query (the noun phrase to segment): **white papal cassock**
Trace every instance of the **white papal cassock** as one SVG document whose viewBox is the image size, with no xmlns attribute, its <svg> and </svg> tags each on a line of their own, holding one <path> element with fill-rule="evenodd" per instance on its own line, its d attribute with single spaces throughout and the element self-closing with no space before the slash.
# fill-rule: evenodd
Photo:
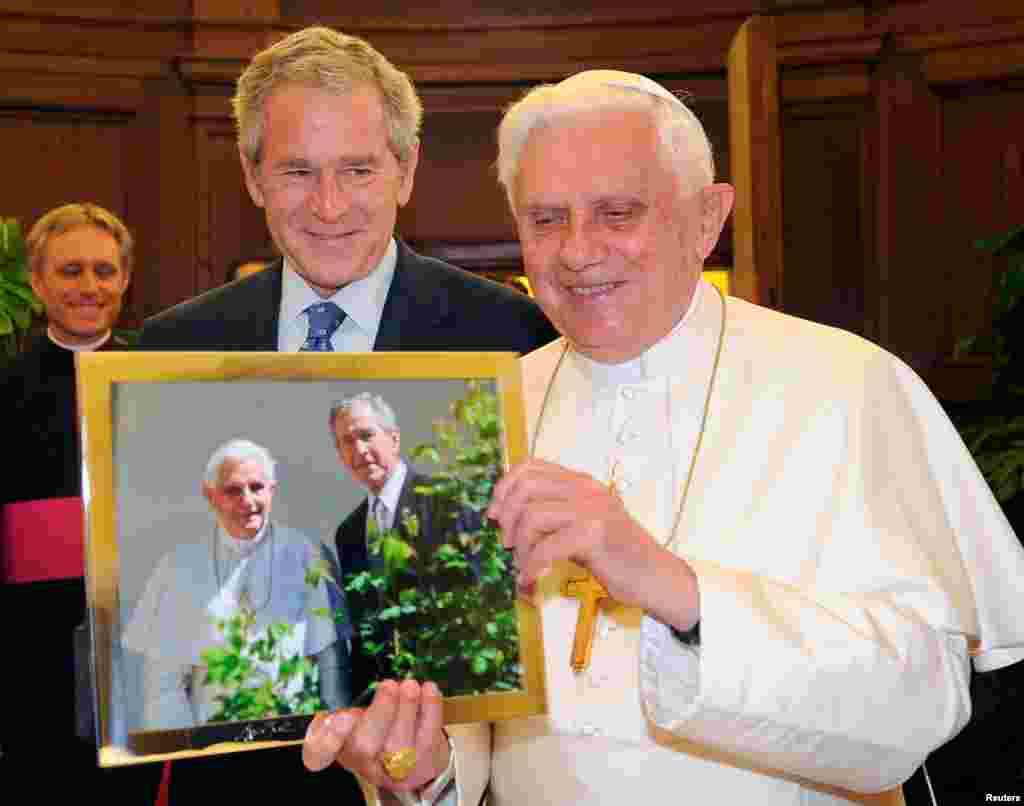
<svg viewBox="0 0 1024 806">
<path fill-rule="evenodd" d="M 315 614 L 330 607 L 325 581 L 312 588 L 304 581 L 307 570 L 325 556 L 321 545 L 294 529 L 272 522 L 252 541 L 235 540 L 218 528 L 212 538 L 179 544 L 159 561 L 121 638 L 124 647 L 145 657 L 143 680 L 144 695 L 142 728 L 151 729 L 181 728 L 207 722 L 218 710 L 219 687 L 204 684 L 203 651 L 224 645 L 226 640 L 217 622 L 237 614 L 243 591 L 255 613 L 250 638 L 264 637 L 270 624 L 288 623 L 293 631 L 280 639 L 278 646 L 282 657 L 317 655 L 338 639 L 332 619 Z M 254 686 L 262 682 L 261 674 L 276 679 L 276 665 L 251 657 L 260 672 L 253 679 Z M 290 695 L 301 689 L 302 679 L 295 679 L 287 690 Z"/>
<path fill-rule="evenodd" d="M 1024 657 L 1024 552 L 948 419 L 921 381 L 902 362 L 859 337 L 719 295 L 702 283 L 687 314 L 673 332 L 633 362 L 608 368 L 569 351 L 557 373 L 541 423 L 540 410 L 565 342 L 557 342 L 528 356 L 523 363 L 528 419 L 538 455 L 605 480 L 616 461 L 619 491 L 631 513 L 660 541 L 670 540 L 700 425 L 725 310 L 724 346 L 712 390 L 705 433 L 672 549 L 692 564 L 700 582 L 701 646 L 693 650 L 678 642 L 664 626 L 634 609 L 618 607 L 601 618 L 589 670 L 576 677 L 568 665 L 579 602 L 558 595 L 566 569 L 557 567 L 539 588 L 550 713 L 542 717 L 495 723 L 491 735 L 475 726 L 455 730 L 460 804 L 474 806 L 488 777 L 496 806 L 749 803 L 763 806 L 842 803 L 854 793 L 878 793 L 899 786 L 931 751 L 962 728 L 970 714 L 968 685 L 971 648 L 979 670 L 997 668 Z M 866 802 L 899 803 L 898 789 Z"/>
</svg>

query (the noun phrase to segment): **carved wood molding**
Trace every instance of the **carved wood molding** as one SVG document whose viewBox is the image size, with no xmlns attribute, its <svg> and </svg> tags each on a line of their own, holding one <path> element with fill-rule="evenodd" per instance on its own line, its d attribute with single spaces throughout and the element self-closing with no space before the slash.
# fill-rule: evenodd
<svg viewBox="0 0 1024 806">
<path fill-rule="evenodd" d="M 409 243 L 413 249 L 422 254 L 444 260 L 460 267 L 472 270 L 486 269 L 522 271 L 522 255 L 519 243 L 514 241 L 504 242 L 483 242 L 463 243 L 428 241 L 415 241 Z"/>
<path fill-rule="evenodd" d="M 0 106 L 55 106 L 103 111 L 134 112 L 144 103 L 144 80 L 162 75 L 166 67 L 158 60 L 124 59 L 103 59 L 79 56 L 60 56 L 45 54 L 0 52 Z"/>
<path fill-rule="evenodd" d="M 803 99 L 816 92 L 827 98 L 832 91 L 843 96 L 868 93 L 869 89 L 863 78 L 863 66 L 878 63 L 885 52 L 921 55 L 926 79 L 931 84 L 956 83 L 1005 79 L 1024 74 L 1024 8 L 1009 0 L 989 0 L 968 6 L 954 8 L 938 0 L 868 5 L 862 7 L 786 14 L 779 16 L 779 60 L 783 71 L 783 93 L 787 100 L 793 97 Z M 823 68 L 839 66 L 847 75 L 840 80 L 836 71 L 822 70 L 817 78 L 809 68 Z"/>
</svg>

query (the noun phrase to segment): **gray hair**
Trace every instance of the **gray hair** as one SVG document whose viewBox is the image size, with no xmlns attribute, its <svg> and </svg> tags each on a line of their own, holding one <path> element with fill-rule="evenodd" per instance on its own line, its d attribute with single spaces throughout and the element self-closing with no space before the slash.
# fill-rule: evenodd
<svg viewBox="0 0 1024 806">
<path fill-rule="evenodd" d="M 329 422 L 329 428 L 333 431 L 338 417 L 344 415 L 351 415 L 352 408 L 356 405 L 364 405 L 372 411 L 379 425 L 386 431 L 398 431 L 399 429 L 396 416 L 393 409 L 381 396 L 366 392 L 362 392 L 342 399 L 334 403 L 330 409 Z"/>
<path fill-rule="evenodd" d="M 406 162 L 417 144 L 422 120 L 422 105 L 408 76 L 392 64 L 365 40 L 322 26 L 314 26 L 295 32 L 255 55 L 238 80 L 232 106 L 240 146 L 252 163 L 258 164 L 262 156 L 264 113 L 265 101 L 276 88 L 288 84 L 312 87 L 345 96 L 357 87 L 370 86 L 378 89 L 389 130 L 389 147 L 400 163 Z"/>
<path fill-rule="evenodd" d="M 204 476 L 205 483 L 211 486 L 216 486 L 220 480 L 220 471 L 225 463 L 231 461 L 237 463 L 248 461 L 255 461 L 261 464 L 269 481 L 275 481 L 275 461 L 267 449 L 251 441 L 243 439 L 233 439 L 220 446 L 212 455 L 207 464 Z"/>
<path fill-rule="evenodd" d="M 43 265 L 47 246 L 52 238 L 81 227 L 93 227 L 111 235 L 119 247 L 122 270 L 126 273 L 131 273 L 133 260 L 133 238 L 124 223 L 113 213 L 98 205 L 88 202 L 67 204 L 49 211 L 40 218 L 32 228 L 26 239 L 30 271 L 38 271 Z"/>
<path fill-rule="evenodd" d="M 497 164 L 500 183 L 504 188 L 510 205 L 515 212 L 513 191 L 522 151 L 530 135 L 537 129 L 553 126 L 596 111 L 614 111 L 637 110 L 649 112 L 657 129 L 663 157 L 675 171 L 685 190 L 697 190 L 714 182 L 715 171 L 711 146 L 704 129 L 694 114 L 680 99 L 656 82 L 642 75 L 614 70 L 592 70 L 578 73 L 555 85 L 536 86 L 508 108 L 498 129 L 499 151 Z"/>
</svg>

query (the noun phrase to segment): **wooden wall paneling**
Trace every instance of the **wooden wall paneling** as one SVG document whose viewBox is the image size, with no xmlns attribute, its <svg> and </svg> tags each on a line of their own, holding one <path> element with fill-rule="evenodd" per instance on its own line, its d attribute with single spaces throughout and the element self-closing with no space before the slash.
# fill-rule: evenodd
<svg viewBox="0 0 1024 806">
<path fill-rule="evenodd" d="M 0 9 L 0 50 L 15 54 L 48 54 L 57 62 L 70 57 L 87 57 L 115 65 L 121 59 L 155 59 L 165 64 L 178 52 L 188 47 L 189 29 L 187 21 L 179 17 L 150 16 L 144 13 L 136 14 L 113 13 L 44 14 L 26 11 L 9 13 Z"/>
<path fill-rule="evenodd" d="M 141 109 L 132 136 L 131 160 L 133 167 L 128 186 L 130 204 L 140 222 L 136 235 L 139 244 L 136 281 L 143 316 L 147 316 L 193 295 L 197 288 L 195 220 L 197 202 L 195 156 L 191 130 L 191 103 L 187 88 L 177 79 L 171 76 L 147 82 L 145 103 Z"/>
<path fill-rule="evenodd" d="M 22 0 L 0 0 L 0 12 L 8 12 L 26 16 L 41 17 L 60 17 L 84 19 L 95 19 L 133 17 L 179 18 L 187 16 L 190 12 L 194 0 L 102 0 L 33 0 L 30 4 Z"/>
<path fill-rule="evenodd" d="M 671 8 L 664 0 L 641 0 L 631 5 L 625 5 L 619 0 L 531 0 L 529 4 L 512 0 L 448 0 L 442 5 L 433 0 L 377 0 L 369 14 L 362 8 L 356 13 L 333 0 L 280 0 L 282 18 L 300 25 L 322 20 L 342 27 L 355 24 L 381 26 L 398 22 L 425 27 L 434 27 L 449 24 L 464 27 L 518 27 L 524 24 L 562 26 L 590 23 L 615 23 L 627 20 L 652 20 L 677 22 L 719 16 L 747 16 L 760 4 L 747 0 L 697 0 Z"/>
<path fill-rule="evenodd" d="M 270 20 L 279 18 L 281 11 L 279 0 L 192 0 L 192 15 L 195 20 L 213 20 L 217 19 L 235 21 L 254 18 Z"/>
<path fill-rule="evenodd" d="M 651 74 L 698 73 L 722 70 L 729 43 L 743 19 L 733 17 L 683 25 L 625 22 L 620 24 L 548 26 L 487 29 L 461 29 L 457 24 L 434 31 L 419 30 L 414 27 L 346 28 L 347 32 L 365 37 L 413 78 L 416 83 L 477 84 L 557 80 L 583 69 L 609 67 Z"/>
<path fill-rule="evenodd" d="M 778 71 L 775 48 L 775 20 L 769 17 L 751 17 L 737 34 L 729 51 L 729 105 L 732 178 L 736 191 L 734 229 L 733 294 L 775 308 L 784 303 L 783 273 L 781 151 L 778 97 Z"/>
<path fill-rule="evenodd" d="M 1021 154 L 1024 149 L 1024 91 L 982 86 L 967 86 L 946 95 L 942 103 L 943 142 L 943 199 L 945 206 L 946 233 L 943 265 L 949 289 L 944 341 L 948 352 L 960 339 L 980 333 L 990 323 L 994 296 L 994 276 L 1000 269 L 991 256 L 975 248 L 974 241 L 993 237 L 1024 221 L 1024 178 L 1021 167 Z"/>
<path fill-rule="evenodd" d="M 497 242 L 515 240 L 515 226 L 499 184 L 495 167 L 496 151 L 496 129 L 500 116 L 499 111 L 429 112 L 425 117 L 421 140 L 420 162 L 410 203 L 401 211 L 398 228 L 404 237 L 420 242 L 429 241 Z"/>
<path fill-rule="evenodd" d="M 161 74 L 162 66 L 157 59 L 98 58 L 91 56 L 0 50 L 0 115 L 4 120 L 0 146 L 18 158 L 9 161 L 8 174 L 19 191 L 13 202 L 16 208 L 4 212 L 19 217 L 27 229 L 41 213 L 69 201 L 93 201 L 112 210 L 126 222 L 144 251 L 147 232 L 140 219 L 141 210 L 133 205 L 129 185 L 135 172 L 132 157 L 136 117 L 145 100 L 144 84 L 147 77 Z M 122 322 L 129 327 L 138 322 L 146 294 L 134 282 L 126 297 Z"/>
<path fill-rule="evenodd" d="M 1006 25 L 1024 19 L 1024 10 L 1018 0 L 973 0 L 969 3 L 952 0 L 919 0 L 909 3 L 885 3 L 873 12 L 874 25 L 879 29 L 894 35 L 911 35 L 917 33 L 958 30 L 966 32 L 973 28 L 986 25 Z"/>
<path fill-rule="evenodd" d="M 941 200 L 942 174 L 940 101 L 924 80 L 920 58 L 912 54 L 887 55 L 876 71 L 874 92 L 878 122 L 877 203 L 876 216 L 878 335 L 880 342 L 923 373 L 936 364 L 948 347 L 944 343 L 946 295 L 948 291 L 943 264 L 948 244 Z"/>
<path fill-rule="evenodd" d="M 681 87 L 685 87 L 692 96 L 689 104 L 704 128 L 712 147 L 715 169 L 716 181 L 732 183 L 731 151 L 729 147 L 730 129 L 726 79 L 717 77 L 689 77 L 675 81 L 660 79 L 665 86 L 674 92 L 679 92 Z M 707 261 L 708 266 L 732 267 L 734 259 L 734 216 L 730 216 L 727 220 L 715 249 Z"/>
<path fill-rule="evenodd" d="M 63 108 L 40 109 L 0 107 L 0 151 L 9 156 L 5 168 L 5 186 L 16 191 L 7 194 L 2 215 L 19 219 L 26 233 L 42 214 L 62 204 L 89 201 L 102 205 L 122 217 L 130 228 L 134 224 L 125 189 L 126 166 L 123 158 L 130 135 L 131 114 Z M 136 319 L 136 292 L 132 288 L 126 300 L 125 320 L 130 323 Z"/>
<path fill-rule="evenodd" d="M 783 106 L 783 167 L 785 287 L 784 308 L 786 312 L 865 335 L 865 223 L 871 218 L 865 206 L 871 194 L 865 190 L 865 148 L 872 112 L 868 99 L 857 101 L 807 103 Z"/>
<path fill-rule="evenodd" d="M 252 201 L 245 186 L 233 123 L 227 115 L 228 101 L 224 94 L 197 97 L 194 130 L 198 187 L 196 213 L 197 287 L 193 293 L 199 293 L 227 281 L 228 268 L 235 260 L 266 255 L 274 251 L 263 213 Z"/>
<path fill-rule="evenodd" d="M 868 65 L 854 65 L 824 68 L 784 69 L 780 75 L 780 96 L 783 104 L 861 98 L 870 96 L 872 88 L 871 70 Z"/>
<path fill-rule="evenodd" d="M 959 47 L 930 51 L 925 56 L 924 72 L 929 83 L 962 83 L 1002 78 L 1013 75 L 1024 76 L 1024 28 L 1018 38 L 1010 41 L 990 42 L 969 47 Z"/>
<path fill-rule="evenodd" d="M 122 179 L 121 151 L 124 143 L 125 117 L 63 110 L 0 109 L 0 151 L 7 155 L 4 184 L 9 190 L 3 215 L 18 217 L 26 231 L 42 213 L 56 206 L 74 201 L 94 201 L 122 215 L 126 208 Z"/>
</svg>

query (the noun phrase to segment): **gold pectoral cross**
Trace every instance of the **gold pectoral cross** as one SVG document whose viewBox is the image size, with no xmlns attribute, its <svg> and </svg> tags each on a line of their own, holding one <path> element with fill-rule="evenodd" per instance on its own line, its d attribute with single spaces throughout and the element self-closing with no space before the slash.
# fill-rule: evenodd
<svg viewBox="0 0 1024 806">
<path fill-rule="evenodd" d="M 575 674 L 580 674 L 589 666 L 600 607 L 600 603 L 605 600 L 612 601 L 605 587 L 588 572 L 584 571 L 581 575 L 571 575 L 564 582 L 561 589 L 561 595 L 580 599 L 580 605 L 570 661 L 570 667 Z M 619 497 L 618 478 L 621 472 L 621 463 L 615 459 L 610 470 L 608 488 L 613 495 Z"/>
<path fill-rule="evenodd" d="M 601 600 L 610 599 L 607 590 L 589 572 L 579 576 L 569 576 L 562 585 L 562 594 L 568 597 L 579 598 L 580 604 L 570 661 L 570 665 L 574 673 L 579 674 L 589 666 Z"/>
</svg>

